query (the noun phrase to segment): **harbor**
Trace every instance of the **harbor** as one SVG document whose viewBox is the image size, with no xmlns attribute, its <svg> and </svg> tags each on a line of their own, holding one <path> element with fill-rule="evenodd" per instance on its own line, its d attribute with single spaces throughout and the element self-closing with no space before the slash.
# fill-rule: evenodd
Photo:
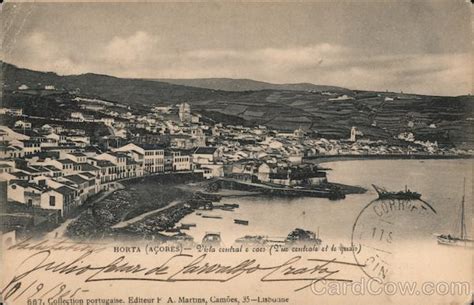
<svg viewBox="0 0 474 305">
<path fill-rule="evenodd" d="M 156 183 L 167 185 L 161 177 L 146 179 L 141 179 L 129 181 L 126 188 L 113 193 L 110 197 L 103 201 L 90 206 L 72 222 L 67 224 L 65 235 L 74 239 L 94 238 L 92 239 L 140 238 L 167 241 L 193 239 L 185 231 L 191 231 L 197 226 L 195 222 L 179 222 L 187 216 L 194 213 L 202 219 L 216 222 L 238 213 L 241 204 L 226 201 L 230 199 L 237 199 L 241 197 L 254 198 L 259 197 L 264 200 L 271 200 L 277 198 L 325 198 L 331 201 L 344 199 L 347 194 L 362 194 L 366 192 L 366 188 L 325 182 L 315 186 L 307 187 L 297 186 L 293 187 L 264 183 L 255 183 L 229 178 L 221 178 L 208 181 L 198 181 L 192 176 L 187 177 L 183 176 L 170 185 L 174 192 L 167 192 L 162 188 L 153 188 Z M 249 219 L 234 217 L 232 223 L 242 226 L 249 226 Z M 222 212 L 229 215 L 216 214 Z"/>
<path fill-rule="evenodd" d="M 329 174 L 329 178 L 334 181 L 340 181 L 342 185 L 353 185 L 367 192 L 348 194 L 345 199 L 333 201 L 328 198 L 305 196 L 281 196 L 258 191 L 250 188 L 237 190 L 233 181 L 233 188 L 223 188 L 209 192 L 204 188 L 205 184 L 201 182 L 192 182 L 172 186 L 181 190 L 181 199 L 177 198 L 150 211 L 143 212 L 127 220 L 117 219 L 107 223 L 103 230 L 96 229 L 94 238 L 122 238 L 166 240 L 182 240 L 200 243 L 207 232 L 219 232 L 223 245 L 231 245 L 247 235 L 258 240 L 258 236 L 271 237 L 275 240 L 283 240 L 295 227 L 314 232 L 321 232 L 321 239 L 339 240 L 346 243 L 350 232 L 352 223 L 360 210 L 370 202 L 379 198 L 377 191 L 371 186 L 374 181 L 372 177 L 378 177 L 377 183 L 396 193 L 407 185 L 418 193 L 437 210 L 432 223 L 419 224 L 419 230 L 409 237 L 416 238 L 430 234 L 430 241 L 433 232 L 449 232 L 453 229 L 445 225 L 449 223 L 456 223 L 457 214 L 453 214 L 449 202 L 463 193 L 460 185 L 451 185 L 447 189 L 443 179 L 436 179 L 433 171 L 453 172 L 464 173 L 469 160 L 400 160 L 396 161 L 378 160 L 351 161 L 328 163 L 327 166 L 333 169 Z M 117 203 L 130 201 L 130 197 L 124 196 L 135 188 L 129 184 L 128 189 L 118 191 L 110 198 L 116 208 L 120 208 Z M 408 162 L 413 171 L 408 176 L 402 171 Z M 466 216 L 472 210 L 472 206 L 466 206 Z M 466 203 L 472 196 L 468 190 L 466 194 Z M 348 175 L 349 172 L 359 172 L 358 176 Z M 429 182 L 419 177 L 432 177 Z M 129 209 L 130 204 L 125 204 L 123 209 Z M 334 220 L 338 222 L 339 226 L 334 226 Z M 154 189 L 151 183 L 147 188 Z M 471 178 L 467 174 L 468 184 Z M 76 239 L 82 235 L 75 234 Z M 471 229 L 468 224 L 467 233 Z M 381 168 L 386 171 L 381 174 Z M 445 222 L 441 218 L 450 220 Z"/>
<path fill-rule="evenodd" d="M 348 195 L 344 200 L 332 201 L 327 198 L 301 197 L 272 197 L 262 196 L 223 197 L 218 204 L 236 203 L 240 206 L 232 213 L 215 210 L 206 214 L 223 217 L 220 219 L 207 219 L 193 213 L 186 216 L 181 222 L 186 223 L 196 223 L 196 227 L 191 228 L 185 232 L 199 242 L 207 232 L 220 231 L 223 244 L 232 245 L 240 238 L 247 236 L 263 236 L 276 237 L 280 239 L 296 228 L 301 228 L 315 232 L 319 230 L 322 241 L 328 240 L 348 243 L 353 223 L 359 212 L 369 203 L 378 199 L 378 194 L 371 186 L 374 182 L 373 177 L 377 177 L 377 183 L 393 191 L 403 190 L 406 186 L 422 194 L 422 198 L 435 208 L 436 212 L 428 223 L 416 223 L 417 229 L 406 239 L 410 240 L 421 240 L 428 243 L 433 247 L 437 247 L 436 240 L 432 238 L 434 232 L 452 232 L 452 224 L 457 222 L 458 214 L 454 211 L 452 206 L 458 206 L 462 195 L 462 176 L 459 180 L 459 185 L 451 183 L 447 185 L 445 180 L 434 174 L 439 171 L 453 173 L 466 173 L 469 164 L 469 160 L 432 160 L 421 162 L 417 160 L 399 160 L 395 161 L 379 160 L 365 160 L 328 163 L 327 166 L 333 169 L 329 175 L 330 179 L 340 181 L 345 184 L 358 185 L 367 189 L 366 193 Z M 235 224 L 234 219 L 243 219 L 249 221 L 248 225 Z M 466 215 L 472 215 L 472 206 L 466 206 Z M 466 202 L 472 198 L 472 192 L 466 191 Z M 407 166 L 412 170 L 413 174 L 407 175 L 405 171 Z M 467 222 L 467 231 L 471 232 L 470 222 Z M 351 172 L 358 172 L 359 175 L 347 175 Z M 471 175 L 467 173 L 469 183 Z M 453 198 L 458 198 L 457 203 Z M 338 225 L 333 225 L 336 220 Z"/>
</svg>

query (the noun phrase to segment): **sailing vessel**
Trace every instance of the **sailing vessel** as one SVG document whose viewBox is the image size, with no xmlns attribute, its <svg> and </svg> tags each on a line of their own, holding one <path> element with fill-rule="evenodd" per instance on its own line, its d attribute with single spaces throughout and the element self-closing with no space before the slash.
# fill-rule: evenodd
<svg viewBox="0 0 474 305">
<path fill-rule="evenodd" d="M 396 192 L 388 191 L 384 188 L 373 184 L 372 185 L 376 191 L 379 197 L 379 199 L 392 199 L 411 200 L 421 199 L 421 194 L 410 190 L 405 185 L 405 190 Z"/>
<path fill-rule="evenodd" d="M 467 246 L 471 247 L 474 246 L 474 240 L 468 238 L 466 233 L 465 212 L 465 180 L 464 178 L 463 194 L 461 204 L 461 209 L 460 230 L 460 234 L 459 236 L 448 234 L 442 234 L 436 235 L 437 237 L 438 244 L 444 245 L 457 246 L 462 246 L 466 247 Z"/>
</svg>

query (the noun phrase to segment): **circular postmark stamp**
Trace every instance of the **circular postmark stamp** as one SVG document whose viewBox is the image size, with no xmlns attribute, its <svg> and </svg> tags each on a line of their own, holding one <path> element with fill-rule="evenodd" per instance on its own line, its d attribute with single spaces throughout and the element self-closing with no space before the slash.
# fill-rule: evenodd
<svg viewBox="0 0 474 305">
<path fill-rule="evenodd" d="M 361 247 L 357 251 L 353 251 L 354 258 L 361 267 L 362 271 L 370 278 L 385 281 L 390 277 L 394 269 L 395 258 L 397 251 L 403 250 L 403 243 L 423 234 L 422 230 L 418 230 L 421 224 L 429 222 L 431 217 L 436 213 L 435 209 L 427 202 L 420 199 L 376 199 L 367 204 L 361 211 L 354 222 L 352 230 L 351 244 Z"/>
</svg>

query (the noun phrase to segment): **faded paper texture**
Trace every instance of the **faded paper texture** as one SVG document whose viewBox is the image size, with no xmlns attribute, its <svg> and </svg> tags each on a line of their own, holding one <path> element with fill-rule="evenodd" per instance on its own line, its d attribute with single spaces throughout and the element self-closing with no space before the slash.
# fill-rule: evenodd
<svg viewBox="0 0 474 305">
<path fill-rule="evenodd" d="M 467 1 L 197 2 L 6 2 L 1 6 L 2 71 L 0 146 L 1 301 L 8 305 L 143 304 L 471 304 L 473 267 L 472 194 L 473 121 L 471 4 Z"/>
</svg>

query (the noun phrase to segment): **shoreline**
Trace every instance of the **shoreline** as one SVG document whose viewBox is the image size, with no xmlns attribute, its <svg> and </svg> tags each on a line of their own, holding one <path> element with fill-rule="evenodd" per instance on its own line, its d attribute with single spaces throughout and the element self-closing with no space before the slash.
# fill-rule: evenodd
<svg viewBox="0 0 474 305">
<path fill-rule="evenodd" d="M 327 156 L 323 156 L 307 157 L 303 158 L 303 162 L 309 162 L 315 164 L 319 164 L 331 162 L 344 161 L 353 161 L 376 160 L 388 160 L 386 161 L 395 160 L 461 160 L 474 159 L 474 156 L 470 155 L 329 155 Z"/>
<path fill-rule="evenodd" d="M 255 197 L 266 196 L 289 197 L 281 192 L 273 190 L 271 186 L 265 186 L 270 189 L 266 191 L 259 187 L 255 188 L 249 188 L 243 187 L 236 181 L 226 181 L 223 178 L 215 180 L 200 180 L 202 181 L 191 180 L 180 184 L 170 183 L 177 189 L 188 195 L 180 198 L 175 198 L 174 205 L 169 202 L 152 210 L 145 209 L 142 213 L 138 213 L 129 218 L 122 219 L 102 228 L 101 232 L 97 232 L 91 235 L 113 238 L 127 237 L 156 238 L 160 238 L 169 240 L 186 234 L 181 231 L 168 231 L 179 234 L 175 235 L 167 235 L 166 231 L 174 229 L 185 216 L 196 211 L 205 205 L 220 200 L 211 197 L 244 197 L 248 196 Z M 413 158 L 400 158 L 400 156 L 384 156 L 381 158 L 376 158 L 365 156 L 332 156 L 319 161 L 327 162 L 340 161 L 384 159 L 382 160 L 404 160 Z M 136 188 L 143 184 L 155 185 L 155 183 L 162 185 L 163 180 L 154 178 L 151 179 L 143 178 L 142 179 L 125 183 L 125 188 L 120 191 L 130 193 L 136 192 Z M 326 187 L 330 185 L 337 187 L 345 194 L 359 194 L 364 193 L 368 190 L 359 186 L 346 185 L 335 182 L 328 182 Z M 228 183 L 232 182 L 229 188 L 223 187 L 216 192 L 208 192 L 205 187 L 220 180 L 223 180 Z M 467 159 L 467 158 L 448 156 L 437 157 L 429 156 L 432 157 L 423 159 Z M 125 211 L 130 208 L 128 204 L 123 206 L 122 215 L 131 215 L 130 211 Z M 305 196 L 302 191 L 292 190 L 298 193 L 297 196 Z M 287 194 L 293 196 L 297 194 Z"/>
<path fill-rule="evenodd" d="M 182 190 L 175 187 L 177 184 L 193 181 L 195 177 L 191 175 L 177 175 L 172 179 L 167 179 L 163 176 L 153 176 L 130 180 L 121 183 L 125 188 L 117 190 L 110 196 L 94 205 L 89 207 L 86 211 L 82 211 L 79 216 L 68 225 L 66 235 L 70 238 L 74 239 L 95 238 L 103 238 L 112 235 L 121 230 L 133 224 L 138 223 L 151 216 L 158 215 L 177 206 L 181 206 L 183 202 L 190 200 L 194 195 L 190 192 Z"/>
<path fill-rule="evenodd" d="M 257 182 L 250 182 L 242 181 L 230 178 L 221 178 L 211 182 L 216 186 L 217 190 L 216 194 L 223 190 L 226 191 L 230 190 L 233 191 L 243 191 L 247 193 L 253 193 L 257 196 L 296 197 L 310 197 L 327 198 L 331 200 L 344 200 L 346 195 L 366 193 L 367 189 L 357 186 L 347 185 L 335 182 L 327 182 L 315 185 L 299 188 L 280 185 L 276 185 Z"/>
</svg>

